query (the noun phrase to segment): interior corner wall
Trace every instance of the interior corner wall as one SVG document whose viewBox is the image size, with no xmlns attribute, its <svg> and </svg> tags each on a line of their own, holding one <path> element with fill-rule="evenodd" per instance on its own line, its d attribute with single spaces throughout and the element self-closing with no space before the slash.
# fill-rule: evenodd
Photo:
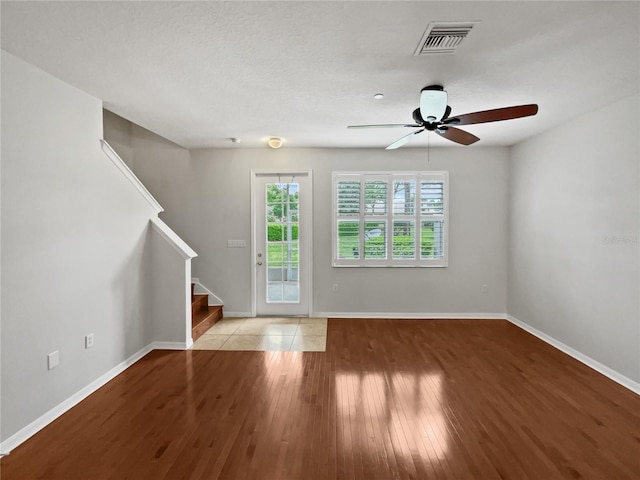
<svg viewBox="0 0 640 480">
<path fill-rule="evenodd" d="M 396 314 L 414 316 L 433 314 L 493 314 L 504 315 L 506 308 L 507 194 L 507 148 L 452 148 L 432 148 L 428 162 L 425 149 L 403 149 L 390 152 L 380 149 L 247 149 L 191 150 L 194 200 L 198 205 L 200 216 L 191 218 L 192 245 L 200 255 L 193 262 L 194 275 L 225 302 L 225 311 L 247 314 L 251 311 L 251 273 L 254 263 L 250 248 L 227 248 L 227 239 L 245 240 L 247 246 L 251 245 L 251 219 L 250 190 L 252 169 L 313 169 L 313 311 L 322 314 Z M 445 170 L 450 172 L 449 266 L 444 268 L 332 268 L 332 194 L 331 175 L 333 171 L 418 171 Z M 333 291 L 333 284 L 339 284 L 338 292 Z M 486 283 L 489 292 L 481 292 Z"/>
<path fill-rule="evenodd" d="M 193 202 L 192 172 L 190 161 L 190 151 L 156 134 L 111 112 L 104 110 L 104 138 L 123 159 L 152 195 L 164 209 L 158 216 L 184 240 L 197 251 L 192 233 L 191 224 L 198 219 L 198 204 Z"/>
<path fill-rule="evenodd" d="M 190 243 L 188 236 L 192 219 L 197 220 L 192 199 L 190 180 L 190 154 L 188 150 L 105 109 L 103 119 L 104 138 L 123 159 L 123 155 L 129 158 L 128 165 L 135 175 L 164 209 L 158 216 L 182 239 Z M 191 282 L 191 263 L 175 250 L 154 228 L 149 232 L 151 282 L 149 282 L 148 301 L 150 306 L 152 320 L 150 330 L 153 341 L 183 344 L 190 338 L 191 332 L 181 319 L 185 319 L 185 305 L 190 303 L 190 298 L 186 294 L 185 285 Z M 189 278 L 185 278 L 185 271 L 189 272 Z"/>
<path fill-rule="evenodd" d="M 639 248 L 640 188 L 639 181 L 640 149 L 638 139 L 640 128 L 640 98 L 638 95 L 582 116 L 513 147 L 510 162 L 510 207 L 508 273 L 508 314 L 636 382 L 640 382 L 640 263 Z"/>
<path fill-rule="evenodd" d="M 149 275 L 147 242 L 150 217 L 156 213 L 101 151 L 99 140 L 102 136 L 102 105 L 100 101 L 7 53 L 2 51 L 2 176 L 2 255 L 1 424 L 3 441 L 46 413 L 150 343 L 144 300 Z M 47 370 L 47 354 L 59 351 L 59 366 Z M 95 346 L 85 350 L 85 335 L 95 333 Z"/>
<path fill-rule="evenodd" d="M 191 311 L 186 308 L 191 305 L 190 291 L 191 275 L 190 260 L 186 260 L 155 228 L 150 228 L 150 235 L 151 258 L 150 271 L 152 280 L 149 284 L 149 302 L 151 314 L 151 339 L 155 342 L 180 344 L 186 347 L 191 337 Z"/>
<path fill-rule="evenodd" d="M 197 206 L 192 201 L 192 197 L 190 161 L 190 151 L 158 135 L 135 124 L 132 126 L 133 171 L 165 210 L 158 216 L 188 244 L 196 250 L 191 234 L 191 220 L 197 216 Z"/>
<path fill-rule="evenodd" d="M 129 168 L 133 170 L 134 166 L 133 161 L 132 132 L 133 124 L 127 120 L 103 108 L 103 137 L 116 152 Z"/>
</svg>

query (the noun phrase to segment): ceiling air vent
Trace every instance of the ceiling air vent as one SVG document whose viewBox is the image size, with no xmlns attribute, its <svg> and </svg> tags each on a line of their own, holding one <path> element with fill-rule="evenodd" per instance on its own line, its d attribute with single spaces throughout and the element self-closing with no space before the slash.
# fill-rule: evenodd
<svg viewBox="0 0 640 480">
<path fill-rule="evenodd" d="M 414 54 L 416 56 L 421 55 L 453 53 L 461 43 L 467 36 L 473 27 L 480 22 L 435 22 L 429 24 Z"/>
</svg>

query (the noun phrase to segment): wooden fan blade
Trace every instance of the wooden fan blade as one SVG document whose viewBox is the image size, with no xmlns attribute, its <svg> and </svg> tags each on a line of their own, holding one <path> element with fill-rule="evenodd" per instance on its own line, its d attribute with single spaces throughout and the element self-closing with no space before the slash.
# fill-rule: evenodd
<svg viewBox="0 0 640 480">
<path fill-rule="evenodd" d="M 454 125 L 464 125 L 493 122 L 520 118 L 535 115 L 538 111 L 538 106 L 535 104 L 523 105 L 496 109 L 476 112 L 461 115 L 457 115 L 450 118 L 446 119 L 444 123 Z"/>
<path fill-rule="evenodd" d="M 479 138 L 472 134 L 468 132 L 449 126 L 444 126 L 440 128 L 435 130 L 436 133 L 444 138 L 463 145 L 470 145 L 480 140 Z"/>
<path fill-rule="evenodd" d="M 376 124 L 372 125 L 353 125 L 346 127 L 352 129 L 375 128 L 403 128 L 401 127 L 416 128 L 421 127 L 421 125 L 415 124 Z"/>
<path fill-rule="evenodd" d="M 424 131 L 425 130 L 424 128 L 410 133 L 404 136 L 397 140 L 386 148 L 386 150 L 389 150 L 396 149 L 402 146 L 408 142 L 412 136 L 420 133 Z"/>
</svg>

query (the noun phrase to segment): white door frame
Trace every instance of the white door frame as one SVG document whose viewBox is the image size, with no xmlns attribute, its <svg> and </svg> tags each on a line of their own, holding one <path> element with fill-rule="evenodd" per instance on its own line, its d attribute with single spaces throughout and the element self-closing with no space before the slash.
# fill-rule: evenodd
<svg viewBox="0 0 640 480">
<path fill-rule="evenodd" d="M 261 170 L 251 169 L 250 199 L 251 203 L 251 251 L 250 255 L 251 261 L 251 316 L 256 318 L 257 308 L 257 279 L 256 264 L 258 260 L 256 257 L 257 245 L 257 220 L 255 190 L 257 176 L 279 176 L 304 175 L 308 177 L 311 188 L 311 194 L 307 198 L 309 212 L 312 212 L 308 222 L 308 238 L 302 238 L 308 253 L 308 263 L 306 283 L 308 303 L 308 310 L 307 315 L 310 316 L 313 311 L 313 287 L 312 283 L 313 277 L 313 250 L 312 246 L 313 230 L 313 178 L 311 169 L 281 169 L 275 170 L 269 169 Z"/>
</svg>

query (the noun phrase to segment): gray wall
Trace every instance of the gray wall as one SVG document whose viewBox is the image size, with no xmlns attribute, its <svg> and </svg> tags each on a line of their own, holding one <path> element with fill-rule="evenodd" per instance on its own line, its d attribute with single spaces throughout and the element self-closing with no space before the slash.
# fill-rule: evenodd
<svg viewBox="0 0 640 480">
<path fill-rule="evenodd" d="M 193 273 L 210 289 L 225 300 L 225 311 L 249 313 L 251 305 L 250 277 L 253 264 L 250 249 L 227 249 L 227 239 L 245 239 L 250 246 L 250 169 L 312 169 L 314 186 L 313 210 L 313 303 L 315 312 L 326 314 L 355 313 L 430 314 L 467 314 L 504 313 L 506 309 L 507 148 L 433 149 L 428 163 L 424 149 L 406 149 L 395 151 L 352 149 L 289 149 L 275 150 L 259 149 L 196 150 L 191 152 L 192 186 L 199 209 L 198 218 L 192 218 L 193 247 L 201 254 L 193 263 Z M 356 170 L 446 170 L 450 172 L 450 252 L 448 268 L 381 268 L 369 269 L 335 268 L 331 267 L 331 227 L 332 223 L 331 172 Z M 487 294 L 480 291 L 483 284 L 490 286 Z M 340 284 L 337 293 L 331 289 L 334 283 Z"/>
<path fill-rule="evenodd" d="M 126 163 L 129 168 L 133 169 L 133 159 L 132 132 L 134 124 L 123 118 L 107 110 L 103 110 L 103 135 L 110 145 L 118 154 L 122 160 Z"/>
<path fill-rule="evenodd" d="M 151 339 L 158 342 L 175 342 L 186 346 L 191 338 L 191 297 L 190 292 L 191 274 L 190 263 L 154 228 L 150 228 L 149 248 L 150 254 L 150 280 L 147 284 L 149 290 L 147 307 L 151 313 L 149 319 Z"/>
<path fill-rule="evenodd" d="M 318 314 L 419 314 L 465 315 L 504 314 L 506 310 L 507 188 L 507 148 L 458 148 L 432 149 L 428 163 L 423 149 L 404 149 L 396 151 L 353 149 L 262 149 L 186 150 L 134 124 L 128 130 L 117 115 L 105 113 L 105 137 L 117 151 L 124 144 L 124 154 L 131 154 L 133 170 L 166 210 L 159 216 L 182 237 L 199 255 L 193 262 L 192 274 L 224 301 L 227 314 L 249 315 L 251 308 L 251 270 L 253 263 L 250 248 L 227 248 L 227 239 L 244 239 L 250 246 L 250 186 L 252 169 L 312 169 L 314 185 L 313 240 L 313 309 Z M 450 255 L 448 268 L 381 268 L 369 269 L 335 268 L 331 267 L 331 172 L 357 170 L 446 170 L 450 172 Z M 131 131 L 130 141 L 120 135 L 125 131 Z M 488 285 L 488 292 L 482 293 L 482 284 Z M 340 286 L 336 293 L 331 287 L 336 283 Z"/>
<path fill-rule="evenodd" d="M 253 264 L 250 249 L 226 249 L 226 239 L 250 239 L 250 169 L 312 169 L 314 173 L 314 311 L 329 314 L 509 314 L 635 381 L 640 381 L 639 164 L 639 96 L 581 117 L 512 148 L 432 149 L 429 163 L 423 149 L 404 149 L 393 152 L 360 149 L 198 150 L 190 152 L 127 121 L 104 113 L 106 137 L 165 208 L 162 218 L 199 253 L 192 272 L 225 301 L 225 310 L 246 313 L 251 309 L 250 277 Z M 183 341 L 182 315 L 184 262 L 148 225 L 153 211 L 99 150 L 98 138 L 102 136 L 102 111 L 100 101 L 3 52 L 2 57 L 2 385 L 2 439 L 5 439 L 153 341 Z M 331 172 L 353 170 L 446 170 L 450 172 L 450 259 L 448 268 L 354 269 L 331 267 Z M 46 371 L 46 354 L 59 349 L 60 367 Z M 96 346 L 85 351 L 84 334 L 95 332 Z"/>
<path fill-rule="evenodd" d="M 633 380 L 640 381 L 640 346 L 639 169 L 640 157 L 638 135 L 640 131 L 639 96 L 631 98 L 583 116 L 514 147 L 511 151 L 508 291 L 508 313 L 539 330 Z"/>
<path fill-rule="evenodd" d="M 125 155 L 130 144 L 134 171 L 168 210 L 162 216 L 199 254 L 193 265 L 193 274 L 225 301 L 225 311 L 247 315 L 251 307 L 250 277 L 253 266 L 249 249 L 227 249 L 227 239 L 250 239 L 250 169 L 312 169 L 314 173 L 314 309 L 316 313 L 486 314 L 505 312 L 637 382 L 640 376 L 640 294 L 638 264 L 639 207 L 638 164 L 638 97 L 634 97 L 556 128 L 512 148 L 460 148 L 432 149 L 429 164 L 423 149 L 402 149 L 394 152 L 356 149 L 266 149 L 186 150 L 136 126 L 131 127 L 131 140 L 122 141 Z M 450 267 L 443 269 L 343 269 L 331 267 L 331 172 L 353 170 L 431 170 L 451 171 Z M 483 283 L 490 287 L 486 295 L 480 291 Z M 340 284 L 338 292 L 331 290 L 334 283 Z"/>
<path fill-rule="evenodd" d="M 99 140 L 102 136 L 102 102 L 2 51 L 2 381 L 2 439 L 7 438 L 145 346 L 152 340 L 143 298 L 149 292 L 145 285 L 149 277 L 147 242 L 150 216 L 155 213 L 100 150 Z M 46 354 L 59 350 L 60 366 L 47 371 Z M 84 350 L 84 335 L 95 333 L 95 347 Z"/>
<path fill-rule="evenodd" d="M 158 216 L 189 245 L 189 220 L 195 217 L 189 213 L 193 210 L 192 194 L 190 187 L 191 180 L 190 159 L 189 151 L 105 109 L 103 115 L 104 138 L 147 188 L 164 209 Z M 186 265 L 189 274 L 185 277 L 185 258 L 159 234 L 155 229 L 151 229 L 149 237 L 151 280 L 148 285 L 148 300 L 150 307 L 150 330 L 153 341 L 184 343 L 191 338 L 191 329 L 187 328 L 182 320 L 185 316 L 185 303 L 190 306 L 190 288 L 185 288 L 191 283 L 190 264 Z M 190 308 L 188 308 L 186 321 L 190 327 Z"/>
<path fill-rule="evenodd" d="M 158 216 L 189 245 L 195 248 L 191 225 L 196 221 L 198 214 L 198 205 L 194 200 L 190 151 L 107 110 L 104 110 L 104 138 L 127 164 L 164 209 Z"/>
</svg>

